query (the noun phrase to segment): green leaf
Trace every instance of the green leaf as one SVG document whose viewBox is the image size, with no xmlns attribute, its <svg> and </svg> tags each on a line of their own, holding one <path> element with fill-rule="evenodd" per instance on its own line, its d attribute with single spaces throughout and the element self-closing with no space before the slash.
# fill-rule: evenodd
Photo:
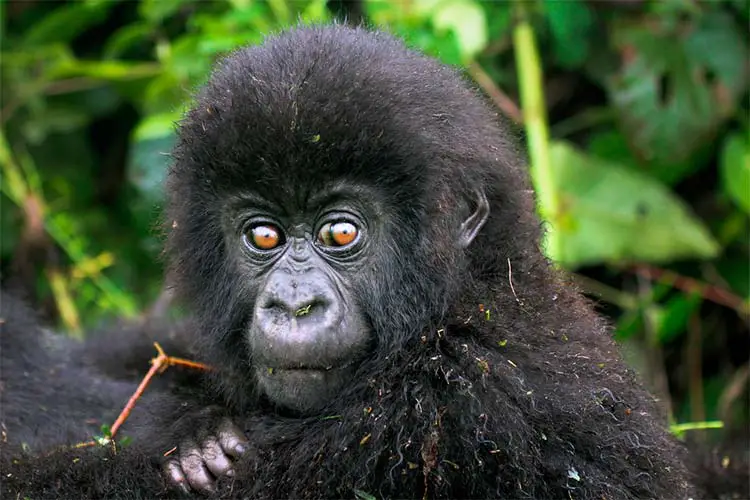
<svg viewBox="0 0 750 500">
<path fill-rule="evenodd" d="M 156 24 L 160 23 L 166 18 L 171 16 L 177 12 L 181 6 L 186 3 L 182 0 L 141 0 L 139 4 L 138 9 L 140 16 L 152 24 Z"/>
<path fill-rule="evenodd" d="M 483 9 L 477 2 L 470 0 L 456 0 L 440 3 L 432 14 L 432 24 L 439 31 L 452 31 L 456 37 L 459 49 L 464 62 L 469 61 L 486 46 L 488 40 L 486 16 Z"/>
<path fill-rule="evenodd" d="M 551 164 L 553 164 L 554 184 L 560 190 L 561 212 L 556 229 L 561 240 L 560 255 L 549 256 L 570 267 L 588 264 L 635 260 L 639 261 L 664 262 L 687 258 L 710 258 L 718 253 L 718 245 L 701 222 L 692 216 L 687 206 L 666 187 L 649 177 L 624 167 L 589 156 L 562 142 L 553 142 L 550 149 Z"/>
<path fill-rule="evenodd" d="M 687 159 L 694 151 L 713 139 L 719 126 L 733 113 L 747 80 L 746 44 L 731 17 L 716 12 L 696 17 L 693 26 L 673 28 L 665 18 L 658 18 L 654 22 L 636 26 L 626 25 L 615 30 L 614 41 L 622 56 L 622 67 L 608 82 L 608 92 L 630 143 L 641 156 L 648 161 L 673 163 Z"/>
<path fill-rule="evenodd" d="M 359 500 L 376 500 L 376 497 L 371 494 L 364 491 L 358 489 L 354 489 L 353 491 L 355 495 L 355 497 Z"/>
<path fill-rule="evenodd" d="M 102 22 L 106 19 L 109 9 L 114 6 L 116 2 L 83 3 L 75 2 L 68 5 L 60 6 L 32 26 L 25 35 L 24 41 L 28 46 L 46 44 L 52 42 L 67 42 L 84 32 L 88 27 Z"/>
<path fill-rule="evenodd" d="M 736 294 L 750 302 L 750 262 L 746 256 L 742 257 L 724 257 L 716 263 L 716 269 L 722 278 Z"/>
<path fill-rule="evenodd" d="M 586 61 L 589 51 L 589 43 L 591 39 L 589 32 L 592 26 L 593 16 L 587 4 L 580 0 L 544 0 L 544 9 L 550 28 L 554 44 L 553 51 L 556 59 L 562 67 L 571 68 L 578 67 Z"/>
<path fill-rule="evenodd" d="M 661 308 L 659 308 L 659 313 L 655 318 L 654 324 L 659 344 L 663 345 L 673 340 L 686 331 L 688 321 L 702 301 L 700 295 L 690 295 L 688 296 L 680 294 L 672 298 Z"/>
<path fill-rule="evenodd" d="M 720 172 L 724 190 L 738 207 L 750 214 L 750 143 L 747 138 L 748 134 L 741 135 L 738 133 L 728 136 L 723 146 L 720 158 Z"/>
<path fill-rule="evenodd" d="M 153 139 L 157 139 L 174 136 L 175 130 L 175 124 L 181 117 L 180 112 L 172 112 L 170 113 L 164 113 L 148 116 L 141 121 L 136 128 L 133 134 L 133 138 L 136 143 Z"/>
<path fill-rule="evenodd" d="M 126 81 L 157 76 L 162 70 L 159 65 L 150 63 L 131 63 L 116 61 L 89 61 L 73 60 L 61 63 L 55 70 L 54 75 L 58 77 L 85 76 L 98 79 L 114 81 Z"/>
<path fill-rule="evenodd" d="M 707 164 L 702 159 L 702 155 L 696 154 L 680 162 L 671 163 L 661 162 L 650 162 L 634 157 L 625 137 L 622 133 L 614 130 L 606 130 L 592 135 L 587 149 L 589 153 L 602 159 L 612 161 L 636 171 L 645 173 L 669 185 L 673 185 Z"/>
<path fill-rule="evenodd" d="M 145 23 L 134 23 L 125 26 L 116 31 L 107 41 L 104 47 L 103 54 L 103 58 L 108 59 L 114 59 L 122 54 L 132 46 L 144 40 L 147 40 L 152 34 L 154 28 Z"/>
<path fill-rule="evenodd" d="M 303 10 L 300 16 L 302 21 L 306 23 L 317 22 L 323 22 L 329 20 L 330 14 L 327 8 L 327 0 L 312 0 Z"/>
</svg>

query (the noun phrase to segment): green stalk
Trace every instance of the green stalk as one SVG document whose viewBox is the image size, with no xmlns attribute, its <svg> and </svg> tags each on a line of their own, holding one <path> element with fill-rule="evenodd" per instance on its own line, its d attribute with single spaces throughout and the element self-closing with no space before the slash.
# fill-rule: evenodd
<svg viewBox="0 0 750 500">
<path fill-rule="evenodd" d="M 670 425 L 670 432 L 679 438 L 687 431 L 715 429 L 720 429 L 724 427 L 723 421 L 704 421 L 702 422 L 691 422 L 680 424 L 674 424 Z"/>
<path fill-rule="evenodd" d="M 516 0 L 515 5 L 517 21 L 513 31 L 513 42 L 520 89 L 521 102 L 528 145 L 531 177 L 537 195 L 539 215 L 550 224 L 545 236 L 544 249 L 549 258 L 557 259 L 560 255 L 560 240 L 558 231 L 559 199 L 552 173 L 549 149 L 549 130 L 543 86 L 542 67 L 534 34 L 528 18 L 526 0 Z"/>
</svg>

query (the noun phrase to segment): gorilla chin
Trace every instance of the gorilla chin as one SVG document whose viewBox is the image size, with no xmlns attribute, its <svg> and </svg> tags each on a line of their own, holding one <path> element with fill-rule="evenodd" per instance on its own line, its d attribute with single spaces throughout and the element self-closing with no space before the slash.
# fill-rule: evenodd
<svg viewBox="0 0 750 500">
<path fill-rule="evenodd" d="M 331 401 L 350 378 L 354 370 L 354 366 L 350 364 L 339 368 L 326 369 L 286 368 L 281 369 L 267 368 L 257 368 L 256 373 L 259 388 L 273 403 L 290 410 L 304 414 L 321 410 Z"/>
</svg>

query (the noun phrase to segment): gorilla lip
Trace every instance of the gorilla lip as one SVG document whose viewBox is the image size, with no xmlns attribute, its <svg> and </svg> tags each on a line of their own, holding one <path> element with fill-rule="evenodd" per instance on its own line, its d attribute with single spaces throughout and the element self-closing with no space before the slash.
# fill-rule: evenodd
<svg viewBox="0 0 750 500">
<path fill-rule="evenodd" d="M 270 375 L 272 375 L 278 371 L 310 371 L 329 372 L 342 369 L 347 368 L 355 364 L 353 360 L 340 365 L 330 364 L 324 366 L 296 365 L 266 366 L 266 372 Z"/>
</svg>

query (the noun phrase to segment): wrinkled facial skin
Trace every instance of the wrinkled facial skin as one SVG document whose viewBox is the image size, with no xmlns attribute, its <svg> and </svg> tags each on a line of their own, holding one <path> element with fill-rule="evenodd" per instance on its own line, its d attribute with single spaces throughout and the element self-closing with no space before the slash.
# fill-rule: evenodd
<svg viewBox="0 0 750 500">
<path fill-rule="evenodd" d="M 231 225 L 227 232 L 230 247 L 234 248 L 237 271 L 251 283 L 256 295 L 251 320 L 244 333 L 257 387 L 270 400 L 279 406 L 303 413 L 318 410 L 334 397 L 351 376 L 373 340 L 371 330 L 355 297 L 361 274 L 356 272 L 368 263 L 377 231 L 367 221 L 369 212 L 353 199 L 362 199 L 361 189 L 358 193 L 338 191 L 332 202 L 308 203 L 308 207 L 287 209 L 257 195 L 245 196 L 231 204 L 227 215 Z M 328 192 L 323 191 L 319 197 L 325 199 Z"/>
</svg>

